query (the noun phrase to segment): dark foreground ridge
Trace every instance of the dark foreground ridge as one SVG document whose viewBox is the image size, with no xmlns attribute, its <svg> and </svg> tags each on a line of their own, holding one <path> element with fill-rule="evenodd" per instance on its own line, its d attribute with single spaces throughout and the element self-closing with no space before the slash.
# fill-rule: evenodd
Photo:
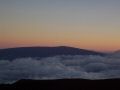
<svg viewBox="0 0 120 90">
<path fill-rule="evenodd" d="M 12 48 L 4 49 L 0 49 L 0 59 L 4 59 L 3 60 L 5 59 L 10 60 L 18 58 L 30 57 L 34 58 L 35 57 L 39 57 L 41 58 L 46 57 L 50 57 L 60 55 L 105 55 L 102 53 L 93 51 L 82 49 L 71 47 L 64 46 L 60 46 L 58 47 L 28 47 Z"/>
<path fill-rule="evenodd" d="M 9 89 L 14 90 L 71 90 L 69 89 L 76 90 L 120 90 L 120 79 L 114 79 L 98 80 L 94 80 L 78 79 L 63 79 L 59 80 L 20 80 L 13 84 L 9 85 L 0 85 L 0 90 L 11 90 Z"/>
</svg>

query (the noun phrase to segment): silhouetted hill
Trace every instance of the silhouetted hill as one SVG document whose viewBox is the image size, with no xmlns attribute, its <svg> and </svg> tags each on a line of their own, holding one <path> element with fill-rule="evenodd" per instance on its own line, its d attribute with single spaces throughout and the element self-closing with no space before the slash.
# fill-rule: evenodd
<svg viewBox="0 0 120 90">
<path fill-rule="evenodd" d="M 76 48 L 63 46 L 59 46 L 61 47 L 27 47 L 15 48 L 1 49 L 0 50 L 0 59 L 6 59 L 11 60 L 16 58 L 31 57 L 49 57 L 59 55 L 103 55 L 103 53 L 101 53 L 93 51 Z"/>
<path fill-rule="evenodd" d="M 62 79 L 60 80 L 21 80 L 16 82 L 16 83 L 9 85 L 0 85 L 0 90 L 11 90 L 9 89 L 14 90 L 72 90 L 70 89 L 75 90 L 120 90 L 120 79 L 114 79 L 98 80 L 94 80 L 78 79 Z"/>
</svg>

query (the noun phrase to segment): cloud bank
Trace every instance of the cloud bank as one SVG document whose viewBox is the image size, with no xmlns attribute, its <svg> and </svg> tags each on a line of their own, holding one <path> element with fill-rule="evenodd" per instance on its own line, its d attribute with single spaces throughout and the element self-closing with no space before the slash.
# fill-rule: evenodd
<svg viewBox="0 0 120 90">
<path fill-rule="evenodd" d="M 64 56 L 59 56 L 44 58 L 40 59 L 30 58 L 22 58 L 16 59 L 12 61 L 6 60 L 0 60 L 0 83 L 10 83 L 20 79 L 55 79 L 72 78 L 76 78 L 93 79 L 101 79 L 116 78 L 120 78 L 120 58 L 103 56 L 95 56 L 90 55 L 86 56 L 79 55 L 71 56 L 66 56 L 62 55 Z"/>
</svg>

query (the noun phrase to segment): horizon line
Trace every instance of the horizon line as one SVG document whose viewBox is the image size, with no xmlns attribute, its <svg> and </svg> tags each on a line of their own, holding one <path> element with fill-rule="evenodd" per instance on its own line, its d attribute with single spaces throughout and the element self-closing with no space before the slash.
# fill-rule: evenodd
<svg viewBox="0 0 120 90">
<path fill-rule="evenodd" d="M 41 46 L 39 45 L 34 45 L 32 46 L 16 46 L 12 47 L 0 48 L 1 49 L 7 49 L 20 48 L 26 48 L 39 47 L 37 48 L 42 47 L 69 47 L 74 48 L 87 50 L 92 51 L 104 53 L 112 53 L 118 51 L 120 49 L 112 51 L 106 51 L 108 50 L 103 51 L 92 49 L 88 48 L 90 49 L 86 48 L 82 48 L 73 46 L 61 45 L 52 45 L 54 46 L 48 45 Z"/>
</svg>

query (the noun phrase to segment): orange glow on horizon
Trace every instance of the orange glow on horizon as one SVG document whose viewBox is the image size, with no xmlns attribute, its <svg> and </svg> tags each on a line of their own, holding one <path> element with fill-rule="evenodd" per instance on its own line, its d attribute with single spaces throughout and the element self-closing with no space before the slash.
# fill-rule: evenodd
<svg viewBox="0 0 120 90">
<path fill-rule="evenodd" d="M 66 42 L 63 40 L 64 41 L 60 40 L 61 41 L 52 40 L 48 39 L 50 40 L 44 40 L 40 39 L 42 40 L 31 40 L 33 41 L 29 40 L 22 40 L 14 41 L 10 41 L 4 42 L 6 41 L 0 42 L 1 43 L 0 46 L 1 48 L 5 48 L 18 47 L 22 47 L 37 46 L 68 46 L 75 47 L 79 48 L 92 50 L 104 52 L 109 52 L 119 50 L 119 45 L 118 44 L 116 45 L 105 45 L 97 43 L 95 44 L 92 43 L 92 44 L 74 41 L 66 41 Z"/>
</svg>

